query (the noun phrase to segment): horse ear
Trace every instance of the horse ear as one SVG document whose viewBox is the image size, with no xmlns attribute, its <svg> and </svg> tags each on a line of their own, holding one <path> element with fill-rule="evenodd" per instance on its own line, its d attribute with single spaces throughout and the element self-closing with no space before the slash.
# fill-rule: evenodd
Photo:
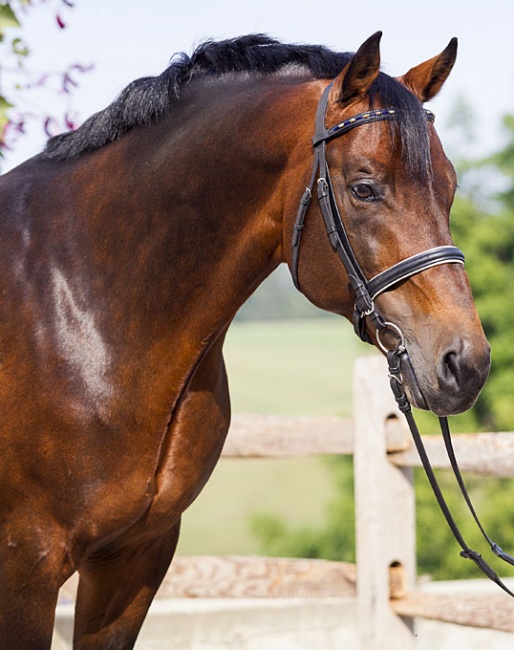
<svg viewBox="0 0 514 650">
<path fill-rule="evenodd" d="M 335 79 L 330 94 L 330 101 L 334 102 L 347 103 L 351 101 L 362 97 L 368 92 L 369 88 L 378 75 L 380 66 L 380 53 L 379 46 L 382 32 L 378 31 L 370 37 L 362 44 L 349 63 Z"/>
<path fill-rule="evenodd" d="M 457 38 L 452 38 L 448 45 L 442 53 L 408 71 L 405 75 L 399 78 L 418 98 L 422 102 L 430 101 L 439 91 L 449 75 L 455 63 L 457 52 Z"/>
</svg>

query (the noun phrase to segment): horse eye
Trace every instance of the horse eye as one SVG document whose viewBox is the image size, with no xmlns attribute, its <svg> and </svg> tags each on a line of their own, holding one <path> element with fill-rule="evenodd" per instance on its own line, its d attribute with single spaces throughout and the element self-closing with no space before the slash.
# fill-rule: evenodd
<svg viewBox="0 0 514 650">
<path fill-rule="evenodd" d="M 364 201 L 368 201 L 370 202 L 375 200 L 378 198 L 372 186 L 366 183 L 357 183 L 351 187 L 352 194 L 359 200 Z"/>
</svg>

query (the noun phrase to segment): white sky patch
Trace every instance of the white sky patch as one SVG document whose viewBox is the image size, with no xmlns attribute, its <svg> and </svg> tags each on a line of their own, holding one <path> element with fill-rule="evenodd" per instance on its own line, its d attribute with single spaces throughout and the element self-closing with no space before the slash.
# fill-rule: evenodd
<svg viewBox="0 0 514 650">
<path fill-rule="evenodd" d="M 459 37 L 459 50 L 455 67 L 440 94 L 428 107 L 436 113 L 436 127 L 444 145 L 455 130 L 448 125 L 456 100 L 466 100 L 475 115 L 475 142 L 464 141 L 481 155 L 485 155 L 504 145 L 505 137 L 500 128 L 501 116 L 514 110 L 514 57 L 512 53 L 513 0 L 469 0 L 465 2 L 432 0 L 428 11 L 427 4 L 410 0 L 367 0 L 365 20 L 357 20 L 342 0 L 325 0 L 323 7 L 324 20 L 313 21 L 311 0 L 262 0 L 251 2 L 236 0 L 199 0 L 193 3 L 180 3 L 167 0 L 147 0 L 142 11 L 140 3 L 123 0 L 79 0 L 64 14 L 66 29 L 58 29 L 53 8 L 47 3 L 34 3 L 23 15 L 23 29 L 17 33 L 32 51 L 25 66 L 39 75 L 51 71 L 61 71 L 72 63 L 95 64 L 94 71 L 83 74 L 73 73 L 78 85 L 70 95 L 41 88 L 26 92 L 30 100 L 25 109 L 59 117 L 68 109 L 75 121 L 81 122 L 110 103 L 125 85 L 139 77 L 160 74 L 168 64 L 172 54 L 181 51 L 189 52 L 205 38 L 221 39 L 261 31 L 291 43 L 321 43 L 340 51 L 356 51 L 363 41 L 377 30 L 383 30 L 381 48 L 384 71 L 396 77 L 441 52 L 453 36 Z M 29 121 L 26 125 L 27 135 L 17 141 L 14 151 L 7 152 L 0 169 L 4 172 L 39 152 L 45 143 L 46 135 L 38 120 Z M 22 69 L 2 70 L 2 90 L 6 93 L 9 86 L 26 84 L 27 78 Z M 462 155 L 460 137 L 459 148 L 453 155 Z"/>
</svg>

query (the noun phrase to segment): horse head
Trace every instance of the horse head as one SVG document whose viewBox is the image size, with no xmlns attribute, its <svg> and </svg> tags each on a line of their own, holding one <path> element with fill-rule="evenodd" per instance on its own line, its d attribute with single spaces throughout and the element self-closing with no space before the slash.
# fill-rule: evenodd
<svg viewBox="0 0 514 650">
<path fill-rule="evenodd" d="M 460 251 L 453 246 L 448 220 L 456 188 L 456 172 L 445 154 L 432 122 L 433 116 L 422 104 L 436 96 L 456 62 L 457 42 L 454 38 L 443 52 L 395 79 L 380 72 L 379 32 L 364 43 L 331 84 L 316 82 L 316 98 L 323 94 L 316 121 L 314 168 L 295 225 L 290 263 L 299 288 L 315 305 L 357 320 L 362 336 L 385 351 L 401 344 L 408 352 L 402 363 L 403 381 L 411 403 L 440 415 L 456 414 L 472 407 L 489 373 L 490 351 L 476 311 Z M 318 206 L 309 207 L 311 194 L 318 191 Z M 361 288 L 368 301 L 358 308 Z M 302 237 L 301 254 L 298 258 L 300 233 Z M 387 271 L 394 279 L 387 285 Z M 373 296 L 373 284 L 381 285 Z"/>
</svg>

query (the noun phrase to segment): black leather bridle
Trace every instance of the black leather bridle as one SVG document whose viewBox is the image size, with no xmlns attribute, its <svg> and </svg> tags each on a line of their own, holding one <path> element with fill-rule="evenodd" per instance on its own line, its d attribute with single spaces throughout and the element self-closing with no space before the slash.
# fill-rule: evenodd
<svg viewBox="0 0 514 650">
<path fill-rule="evenodd" d="M 326 154 L 326 143 L 358 126 L 379 121 L 397 119 L 397 110 L 386 108 L 373 110 L 353 116 L 326 130 L 325 125 L 325 116 L 331 84 L 325 90 L 318 105 L 315 123 L 316 133 L 312 140 L 314 147 L 315 155 L 311 179 L 301 199 L 295 223 L 293 236 L 292 277 L 296 288 L 301 291 L 298 273 L 299 257 L 301 237 L 307 212 L 312 199 L 314 184 L 317 183 L 317 197 L 331 244 L 339 256 L 346 270 L 355 295 L 353 323 L 356 332 L 361 339 L 367 342 L 371 342 L 366 326 L 366 318 L 369 317 L 377 330 L 386 328 L 386 323 L 373 302 L 382 293 L 410 277 L 435 266 L 447 263 L 464 263 L 464 254 L 455 246 L 439 246 L 412 256 L 397 263 L 368 280 L 361 268 L 353 251 L 335 199 Z M 435 115 L 430 111 L 424 109 L 428 120 L 433 120 Z"/>
<path fill-rule="evenodd" d="M 301 236 L 316 182 L 318 202 L 330 241 L 345 267 L 350 283 L 355 295 L 353 321 L 355 331 L 362 340 L 372 344 L 367 328 L 368 316 L 374 326 L 377 342 L 387 356 L 391 388 L 401 412 L 405 415 L 426 474 L 442 512 L 454 536 L 461 547 L 461 556 L 473 560 L 483 573 L 510 595 L 514 595 L 479 553 L 471 549 L 465 541 L 449 509 L 432 468 L 403 386 L 402 364 L 410 364 L 403 334 L 398 326 L 384 319 L 374 302 L 379 295 L 411 277 L 435 266 L 451 263 L 464 264 L 464 256 L 461 250 L 454 246 L 438 246 L 400 261 L 368 280 L 360 266 L 354 253 L 336 202 L 326 156 L 326 146 L 328 141 L 341 136 L 357 126 L 374 122 L 397 119 L 397 110 L 390 108 L 380 108 L 355 115 L 329 128 L 325 128 L 325 116 L 332 83 L 325 90 L 318 105 L 315 122 L 315 134 L 312 140 L 315 153 L 312 175 L 300 202 L 295 222 L 292 243 L 292 278 L 297 289 L 301 291 L 298 271 Z M 481 532 L 495 555 L 514 566 L 514 558 L 506 553 L 488 536 L 478 518 L 464 483 L 454 452 L 447 418 L 439 418 L 443 438 L 452 468 L 464 499 Z M 385 330 L 392 330 L 399 339 L 397 347 L 391 350 L 385 349 L 379 334 Z M 428 120 L 433 121 L 435 117 L 431 111 L 423 109 Z"/>
</svg>

